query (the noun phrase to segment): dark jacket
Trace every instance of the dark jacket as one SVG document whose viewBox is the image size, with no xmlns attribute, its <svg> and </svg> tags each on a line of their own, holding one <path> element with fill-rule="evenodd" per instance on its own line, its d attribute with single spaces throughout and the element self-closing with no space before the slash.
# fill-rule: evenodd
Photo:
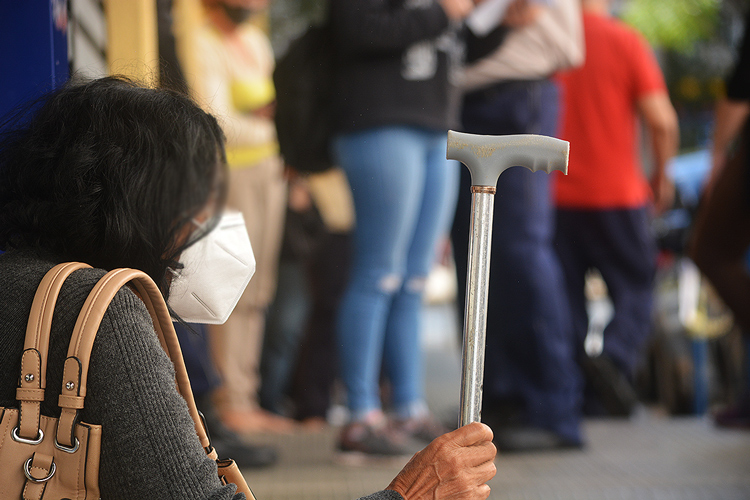
<svg viewBox="0 0 750 500">
<path fill-rule="evenodd" d="M 376 126 L 405 125 L 445 130 L 453 125 L 457 109 L 454 88 L 448 79 L 451 56 L 459 57 L 455 34 L 449 29 L 449 21 L 441 6 L 433 0 L 331 0 L 331 18 L 338 55 L 334 88 L 334 127 L 337 132 L 350 132 Z"/>
</svg>

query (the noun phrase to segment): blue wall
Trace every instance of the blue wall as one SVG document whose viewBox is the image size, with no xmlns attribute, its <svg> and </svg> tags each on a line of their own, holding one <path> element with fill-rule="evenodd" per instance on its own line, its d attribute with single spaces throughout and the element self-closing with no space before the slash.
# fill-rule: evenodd
<svg viewBox="0 0 750 500">
<path fill-rule="evenodd" d="M 4 115 L 20 104 L 64 83 L 68 77 L 67 38 L 67 0 L 0 0 L 0 116 Z"/>
</svg>

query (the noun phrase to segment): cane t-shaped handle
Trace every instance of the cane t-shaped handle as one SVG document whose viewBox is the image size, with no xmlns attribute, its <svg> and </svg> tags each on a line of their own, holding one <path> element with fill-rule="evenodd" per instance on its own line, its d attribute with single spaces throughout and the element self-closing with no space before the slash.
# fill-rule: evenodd
<svg viewBox="0 0 750 500">
<path fill-rule="evenodd" d="M 499 136 L 477 135 L 448 131 L 447 158 L 462 161 L 470 171 L 472 180 L 472 199 L 466 298 L 464 324 L 461 391 L 461 412 L 458 426 L 481 420 L 482 385 L 484 369 L 488 287 L 494 201 L 497 181 L 501 173 L 512 166 L 522 166 L 534 171 L 542 170 L 549 173 L 557 169 L 567 174 L 569 143 L 555 138 L 536 135 L 513 135 Z"/>
<path fill-rule="evenodd" d="M 448 135 L 447 158 L 460 161 L 466 165 L 471 173 L 472 186 L 496 186 L 499 175 L 508 168 L 514 166 L 522 166 L 534 171 L 540 170 L 550 173 L 555 169 L 567 174 L 569 143 L 559 139 L 538 135 L 508 135 L 502 136 L 478 135 L 449 131 Z"/>
</svg>

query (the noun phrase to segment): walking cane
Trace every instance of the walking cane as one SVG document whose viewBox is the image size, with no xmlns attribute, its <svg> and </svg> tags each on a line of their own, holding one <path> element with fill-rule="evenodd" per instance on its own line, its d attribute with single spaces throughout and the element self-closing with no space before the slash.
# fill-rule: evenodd
<svg viewBox="0 0 750 500">
<path fill-rule="evenodd" d="M 534 171 L 542 170 L 549 173 L 557 169 L 567 174 L 569 143 L 555 138 L 536 135 L 515 135 L 499 136 L 477 135 L 448 131 L 447 158 L 462 161 L 470 171 L 472 182 L 472 196 L 468 267 L 463 338 L 460 426 L 481 420 L 482 386 L 484 370 L 488 285 L 494 201 L 498 176 L 511 166 L 522 166 Z"/>
</svg>

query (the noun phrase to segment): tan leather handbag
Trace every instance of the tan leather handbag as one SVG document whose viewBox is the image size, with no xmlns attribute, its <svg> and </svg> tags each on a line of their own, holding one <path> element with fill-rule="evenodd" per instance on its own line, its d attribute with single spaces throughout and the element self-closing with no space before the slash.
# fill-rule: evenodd
<svg viewBox="0 0 750 500">
<path fill-rule="evenodd" d="M 233 460 L 219 460 L 210 443 L 195 403 L 176 334 L 164 300 L 155 283 L 143 272 L 131 269 L 117 269 L 106 274 L 96 285 L 86 300 L 75 325 L 64 367 L 63 387 L 58 400 L 62 412 L 59 419 L 41 415 L 40 408 L 46 386 L 46 368 L 51 322 L 56 300 L 65 279 L 75 270 L 90 266 L 80 263 L 65 263 L 56 266 L 45 275 L 37 290 L 29 318 L 17 392 L 18 408 L 0 408 L 0 499 L 39 500 L 45 498 L 99 498 L 98 473 L 102 426 L 79 422 L 79 412 L 84 406 L 88 366 L 92 346 L 104 313 L 117 292 L 125 283 L 130 283 L 147 306 L 162 346 L 174 364 L 178 389 L 187 403 L 199 439 L 209 457 L 216 460 L 220 479 L 225 484 L 232 483 L 251 500 L 255 499 Z"/>
</svg>

